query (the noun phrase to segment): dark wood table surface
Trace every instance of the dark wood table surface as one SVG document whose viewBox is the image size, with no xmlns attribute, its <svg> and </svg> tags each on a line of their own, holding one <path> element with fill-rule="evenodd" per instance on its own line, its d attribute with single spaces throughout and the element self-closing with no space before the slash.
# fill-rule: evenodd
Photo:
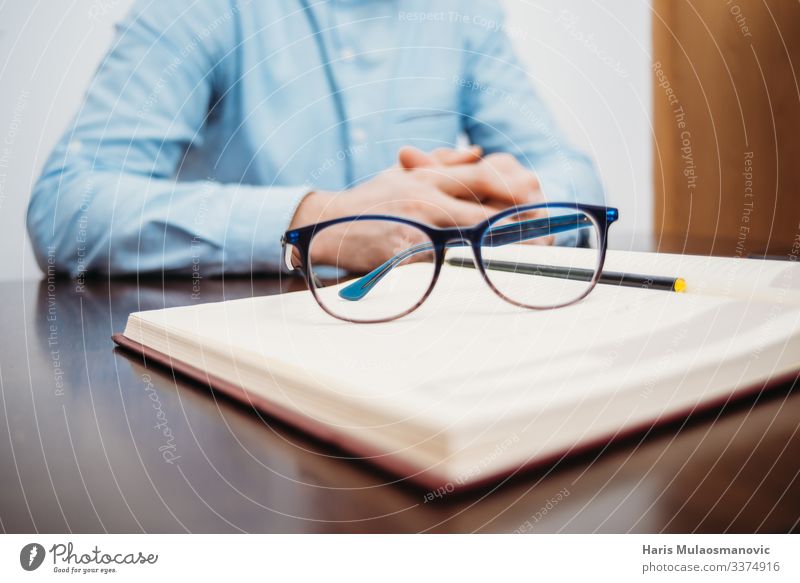
<svg viewBox="0 0 800 583">
<path fill-rule="evenodd" d="M 797 530 L 800 517 L 800 396 L 790 383 L 759 397 L 538 471 L 520 476 L 496 488 L 426 501 L 427 493 L 391 478 L 361 462 L 338 459 L 340 452 L 196 384 L 113 348 L 111 334 L 122 330 L 129 312 L 191 303 L 278 293 L 297 284 L 273 279 L 201 280 L 201 296 L 193 298 L 192 280 L 88 281 L 82 288 L 72 280 L 0 283 L 0 529 L 5 532 L 609 532 L 783 532 Z"/>
</svg>

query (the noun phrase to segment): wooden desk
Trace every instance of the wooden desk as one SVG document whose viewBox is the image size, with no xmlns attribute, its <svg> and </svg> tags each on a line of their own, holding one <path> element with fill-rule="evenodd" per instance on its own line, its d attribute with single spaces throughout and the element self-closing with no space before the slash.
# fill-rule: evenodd
<svg viewBox="0 0 800 583">
<path fill-rule="evenodd" d="M 341 453 L 160 368 L 147 369 L 140 361 L 114 350 L 110 335 L 123 329 L 129 312 L 192 303 L 192 281 L 97 282 L 78 290 L 73 281 L 0 283 L 0 328 L 4 335 L 0 352 L 0 528 L 6 532 L 470 532 L 586 532 L 797 531 L 800 514 L 800 435 L 800 398 L 788 385 L 760 399 L 677 426 L 516 479 L 495 490 L 425 503 L 425 492 L 395 483 L 363 463 L 337 459 Z M 203 302 L 279 292 L 282 285 L 276 280 L 200 281 Z M 164 462 L 167 449 L 176 457 L 172 463 Z"/>
</svg>

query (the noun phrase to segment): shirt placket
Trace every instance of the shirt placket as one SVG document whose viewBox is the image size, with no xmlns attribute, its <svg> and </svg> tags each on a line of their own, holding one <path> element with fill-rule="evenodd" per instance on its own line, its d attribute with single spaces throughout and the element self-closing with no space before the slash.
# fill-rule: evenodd
<svg viewBox="0 0 800 583">
<path fill-rule="evenodd" d="M 330 38 L 332 49 L 333 71 L 343 93 L 345 111 L 348 117 L 349 135 L 349 144 L 343 144 L 338 157 L 350 159 L 356 180 L 363 180 L 381 169 L 372 167 L 371 163 L 382 158 L 378 151 L 380 138 L 378 123 L 381 114 L 375 109 L 382 107 L 386 100 L 375 97 L 386 90 L 386 82 L 372 83 L 385 80 L 388 57 L 374 50 L 386 43 L 385 35 L 390 29 L 387 23 L 391 3 L 372 2 L 368 5 L 375 8 L 374 20 L 371 16 L 369 22 L 364 22 L 364 4 L 359 0 L 333 0 L 330 4 L 331 11 Z"/>
</svg>

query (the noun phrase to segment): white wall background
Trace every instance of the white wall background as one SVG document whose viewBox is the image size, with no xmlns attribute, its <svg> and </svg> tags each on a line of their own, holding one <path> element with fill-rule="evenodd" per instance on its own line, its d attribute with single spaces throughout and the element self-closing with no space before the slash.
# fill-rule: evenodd
<svg viewBox="0 0 800 583">
<path fill-rule="evenodd" d="M 507 31 L 569 136 L 596 159 L 611 203 L 620 207 L 622 218 L 611 243 L 619 247 L 629 247 L 632 234 L 647 237 L 652 229 L 650 53 L 650 9 L 648 0 L 504 0 L 508 13 Z M 25 211 L 30 191 L 52 147 L 78 107 L 85 87 L 112 38 L 113 24 L 126 11 L 132 0 L 0 0 L 0 267 L 0 280 L 40 277 L 25 232 Z"/>
</svg>

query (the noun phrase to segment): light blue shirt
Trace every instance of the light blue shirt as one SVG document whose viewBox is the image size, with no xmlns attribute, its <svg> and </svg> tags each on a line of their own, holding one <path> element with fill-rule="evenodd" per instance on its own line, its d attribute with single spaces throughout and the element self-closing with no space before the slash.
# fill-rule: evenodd
<svg viewBox="0 0 800 583">
<path fill-rule="evenodd" d="M 354 0 L 312 1 L 313 19 L 298 0 L 140 0 L 119 26 L 113 45 L 101 64 L 76 117 L 50 157 L 31 197 L 27 225 L 40 265 L 46 266 L 49 252 L 58 269 L 77 277 L 85 272 L 121 274 L 153 271 L 219 273 L 275 272 L 281 268 L 279 241 L 303 196 L 313 189 L 340 191 L 347 188 L 348 167 L 356 184 L 394 164 L 400 146 L 413 145 L 425 150 L 455 146 L 461 135 L 487 152 L 510 152 L 538 175 L 549 200 L 603 203 L 602 190 L 590 161 L 565 141 L 513 52 L 500 9 L 493 1 Z M 339 117 L 327 73 L 340 91 L 346 124 Z M 319 33 L 328 62 L 314 37 Z"/>
</svg>

